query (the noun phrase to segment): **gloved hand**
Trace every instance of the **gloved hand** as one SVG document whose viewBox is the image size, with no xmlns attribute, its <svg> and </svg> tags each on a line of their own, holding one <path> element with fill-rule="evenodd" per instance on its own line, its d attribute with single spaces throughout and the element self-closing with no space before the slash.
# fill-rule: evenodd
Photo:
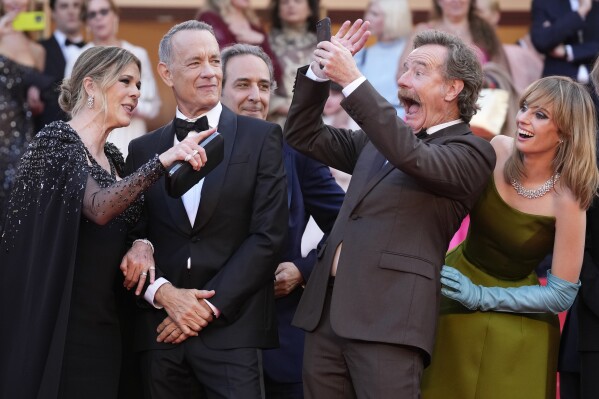
<svg viewBox="0 0 599 399">
<path fill-rule="evenodd" d="M 506 288 L 500 287 L 485 287 L 474 284 L 465 276 L 455 268 L 444 265 L 441 271 L 441 283 L 446 287 L 442 287 L 442 294 L 449 298 L 459 302 L 469 309 L 474 310 L 486 310 L 526 313 L 541 313 L 550 312 L 556 314 L 568 309 L 574 301 L 581 283 L 572 283 L 554 276 L 548 270 L 547 275 L 547 286 L 538 285 Z"/>
</svg>

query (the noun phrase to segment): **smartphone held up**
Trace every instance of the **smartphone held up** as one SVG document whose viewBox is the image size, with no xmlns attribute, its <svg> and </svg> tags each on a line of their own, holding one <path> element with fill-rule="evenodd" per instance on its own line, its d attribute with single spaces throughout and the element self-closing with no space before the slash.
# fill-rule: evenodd
<svg viewBox="0 0 599 399">
<path fill-rule="evenodd" d="M 20 12 L 14 19 L 12 24 L 14 30 L 19 31 L 39 31 L 45 29 L 45 17 L 44 12 L 40 11 L 32 11 L 30 12 Z"/>
</svg>

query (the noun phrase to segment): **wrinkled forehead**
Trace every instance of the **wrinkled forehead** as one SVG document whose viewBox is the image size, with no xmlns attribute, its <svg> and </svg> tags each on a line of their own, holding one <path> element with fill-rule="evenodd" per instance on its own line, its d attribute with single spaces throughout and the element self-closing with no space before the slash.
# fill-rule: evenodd
<svg viewBox="0 0 599 399">
<path fill-rule="evenodd" d="M 408 55 L 407 60 L 412 61 L 417 61 L 435 67 L 444 65 L 447 55 L 447 49 L 443 46 L 435 44 L 426 44 L 415 49 Z"/>
</svg>

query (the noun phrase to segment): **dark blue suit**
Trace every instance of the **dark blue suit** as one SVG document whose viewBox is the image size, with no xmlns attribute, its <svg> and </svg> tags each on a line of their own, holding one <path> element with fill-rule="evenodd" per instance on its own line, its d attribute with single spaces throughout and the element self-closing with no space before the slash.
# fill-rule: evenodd
<svg viewBox="0 0 599 399">
<path fill-rule="evenodd" d="M 530 33 L 533 44 L 537 50 L 545 56 L 543 76 L 561 75 L 576 79 L 580 65 L 584 64 L 590 72 L 599 51 L 599 4 L 595 3 L 584 21 L 578 13 L 571 10 L 570 0 L 533 0 L 531 10 L 532 24 Z M 572 46 L 573 60 L 569 61 L 564 58 L 555 58 L 550 55 L 551 51 L 560 44 Z"/>
<path fill-rule="evenodd" d="M 292 262 L 300 271 L 306 282 L 317 260 L 317 249 L 311 250 L 306 257 L 302 257 L 301 248 L 302 236 L 311 215 L 326 235 L 332 228 L 344 198 L 344 192 L 337 184 L 332 176 L 328 167 L 299 153 L 285 143 L 284 148 L 284 164 L 287 177 L 289 214 L 288 227 L 288 240 L 280 262 Z M 304 289 L 299 286 L 287 296 L 279 298 L 275 301 L 278 323 L 280 348 L 263 351 L 263 362 L 266 379 L 267 398 L 273 397 L 271 387 L 277 384 L 296 384 L 301 393 L 304 332 L 298 328 L 291 326 L 291 322 Z M 288 393 L 282 397 L 291 398 Z"/>
</svg>

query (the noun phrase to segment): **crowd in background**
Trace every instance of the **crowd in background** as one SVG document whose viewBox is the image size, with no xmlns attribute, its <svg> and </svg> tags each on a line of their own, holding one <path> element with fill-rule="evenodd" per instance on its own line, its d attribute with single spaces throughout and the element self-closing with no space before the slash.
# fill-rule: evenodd
<svg viewBox="0 0 599 399">
<path fill-rule="evenodd" d="M 49 0 L 53 35 L 38 41 L 11 26 L 18 14 L 36 8 L 33 0 L 0 0 L 0 249 L 14 257 L 14 247 L 26 252 L 16 233 L 31 228 L 40 240 L 57 233 L 76 243 L 57 256 L 42 275 L 52 272 L 65 281 L 16 279 L 10 284 L 56 294 L 52 311 L 32 311 L 31 292 L 20 292 L 15 331 L 29 323 L 24 314 L 47 327 L 50 317 L 64 321 L 62 334 L 25 351 L 10 351 L 11 359 L 30 356 L 46 344 L 52 362 L 33 365 L 42 385 L 31 388 L 30 397 L 76 397 L 85 384 L 65 378 L 91 372 L 101 374 L 122 358 L 123 369 L 114 369 L 104 377 L 111 382 L 97 391 L 162 398 L 160 387 L 139 393 L 135 387 L 158 372 L 148 368 L 156 358 L 139 358 L 129 346 L 140 336 L 120 336 L 118 323 L 131 327 L 116 307 L 136 313 L 131 301 L 119 295 L 100 305 L 86 303 L 87 295 L 109 296 L 93 276 L 103 261 L 117 266 L 98 277 L 111 291 L 120 264 L 127 288 L 143 294 L 150 306 L 166 310 L 167 317 L 146 316 L 153 329 L 179 335 L 161 340 L 178 343 L 198 335 L 208 324 L 223 328 L 224 339 L 209 335 L 197 356 L 211 360 L 211 349 L 263 348 L 267 398 L 304 398 L 302 379 L 303 332 L 290 324 L 313 267 L 327 250 L 327 239 L 340 231 L 332 225 L 352 184 L 352 168 L 341 160 L 317 162 L 304 155 L 315 149 L 278 143 L 273 137 L 300 127 L 301 103 L 294 97 L 299 69 L 323 57 L 316 35 L 316 23 L 322 16 L 319 0 L 272 0 L 262 21 L 247 0 L 207 0 L 194 19 L 202 24 L 171 30 L 160 43 L 159 66 L 152 65 L 147 50 L 119 37 L 119 0 Z M 453 267 L 441 272 L 444 286 L 455 284 L 479 300 L 444 292 L 437 343 L 452 350 L 441 350 L 424 374 L 422 393 L 424 398 L 447 397 L 447 390 L 456 389 L 455 398 L 505 397 L 505 391 L 528 397 L 595 398 L 599 393 L 599 268 L 596 202 L 580 187 L 592 185 L 596 174 L 579 166 L 595 156 L 595 135 L 598 111 L 599 4 L 592 0 L 532 0 L 529 32 L 516 43 L 502 43 L 497 31 L 502 16 L 498 0 L 434 0 L 428 21 L 414 24 L 408 0 L 370 0 L 363 11 L 369 34 L 351 30 L 342 39 L 351 59 L 332 58 L 354 66 L 385 102 L 385 122 L 396 116 L 418 134 L 410 119 L 425 108 L 426 96 L 406 94 L 407 77 L 412 73 L 415 47 L 425 46 L 427 32 L 438 31 L 456 37 L 472 51 L 482 72 L 475 115 L 459 115 L 474 135 L 492 144 L 498 160 L 489 185 L 473 191 L 482 195 L 479 203 L 456 207 L 453 216 L 468 208 L 444 249 L 452 249 L 445 262 Z M 195 116 L 206 115 L 206 124 L 195 130 L 212 133 L 215 126 L 243 126 L 266 133 L 258 139 L 235 142 L 271 158 L 255 160 L 249 153 L 227 147 L 229 167 L 246 168 L 246 174 L 222 176 L 224 189 L 209 180 L 184 196 L 175 216 L 191 223 L 185 239 L 157 213 L 171 203 L 160 198 L 153 185 L 176 160 L 202 168 L 206 154 L 197 144 L 206 134 L 159 144 L 152 144 L 146 123 L 157 116 L 164 101 L 159 95 L 157 77 L 172 89 L 177 105 L 172 116 L 196 123 Z M 187 238 L 196 244 L 201 227 L 222 236 L 228 217 L 238 218 L 238 225 L 228 226 L 231 245 L 216 249 L 226 238 L 202 249 L 221 262 L 234 263 L 236 256 L 272 264 L 263 274 L 276 276 L 262 293 L 264 278 L 248 274 L 245 281 L 263 296 L 246 294 L 244 305 L 234 296 L 218 297 L 225 283 L 242 278 L 224 273 L 213 279 L 193 274 L 202 262 L 185 257 L 188 275 L 159 271 L 171 255 L 182 261 Z M 333 131 L 349 132 L 352 142 L 336 136 L 332 148 L 362 152 L 358 131 L 376 142 L 355 110 L 350 111 L 344 101 L 352 92 L 328 73 L 309 77 L 318 81 L 331 79 L 331 85 L 310 87 L 324 99 L 318 118 Z M 557 136 L 559 145 L 542 169 L 526 163 L 527 153 L 518 153 L 514 143 L 538 130 Z M 221 75 L 215 74 L 215 93 L 201 99 L 186 92 L 196 83 L 189 77 L 205 56 L 214 68 L 221 69 L 218 50 L 225 50 Z M 279 322 L 266 319 L 262 336 L 237 337 L 243 324 L 274 298 Z M 556 214 L 541 199 L 536 210 L 517 201 L 519 196 L 536 200 L 552 190 L 568 192 L 570 213 Z M 201 302 L 196 331 L 174 316 L 174 302 L 187 294 Z M 473 253 L 526 264 L 526 268 L 513 271 L 481 265 L 467 257 Z M 508 291 L 523 286 L 547 288 L 567 299 L 565 306 L 534 302 L 547 293 Z M 513 207 L 519 216 L 502 220 L 512 231 L 499 231 L 489 209 L 500 210 L 503 203 Z M 541 169 L 551 171 L 542 191 L 523 188 L 520 181 Z M 36 276 L 35 263 L 52 251 L 52 242 L 34 247 L 23 269 Z M 98 342 L 96 367 L 82 371 L 88 358 L 77 355 L 89 337 Z M 107 330 L 91 329 L 84 319 L 89 311 L 102 313 Z M 525 315 L 519 321 L 535 339 L 512 337 L 514 315 Z M 496 335 L 497 343 L 481 342 L 481 316 Z M 204 190 L 239 191 L 219 205 Z M 36 206 L 47 199 L 56 215 L 42 221 Z M 520 361 L 518 367 L 499 363 L 528 349 L 533 355 Z M 526 251 L 509 253 L 510 235 L 528 243 Z M 346 40 L 359 37 L 372 43 L 354 52 Z M 475 369 L 454 360 L 461 356 L 480 359 Z M 512 353 L 500 345 L 502 339 L 523 344 Z M 219 216 L 211 219 L 205 208 L 196 209 L 201 198 Z M 486 239 L 502 248 L 471 249 Z M 75 178 L 68 180 L 58 163 L 67 162 Z M 253 354 L 234 352 L 248 361 L 239 368 L 258 361 Z M 29 179 L 51 190 L 32 193 Z M 555 114 L 555 131 L 540 125 Z M 264 197 L 257 207 L 250 181 Z M 190 394 L 228 396 L 199 388 Z M 166 293 L 170 282 L 188 291 Z M 56 226 L 56 232 L 30 227 L 37 224 Z M 395 161 L 392 154 L 386 154 L 382 169 Z M 286 228 L 294 236 L 284 240 L 278 231 Z M 498 391 L 501 379 L 517 381 Z M 55 194 L 52 179 L 66 185 Z M 563 315 L 561 330 L 551 312 Z M 141 372 L 124 375 L 126 367 L 140 368 Z M 109 248 L 94 244 L 94 240 L 113 242 Z M 277 195 L 278 188 L 287 184 L 288 195 Z M 158 238 L 161 229 L 167 229 L 172 238 Z M 158 259 L 148 270 L 141 260 Z M 199 287 L 188 282 L 195 278 L 207 282 Z M 154 349 L 153 343 L 137 344 L 145 350 Z M 0 253 L 1 269 L 10 256 Z M 566 257 L 574 264 L 573 270 L 563 266 Z M 246 57 L 237 70 L 234 57 Z M 247 121 L 246 115 L 272 123 Z M 263 77 L 248 76 L 254 67 Z M 533 227 L 523 228 L 522 214 Z M 39 177 L 43 168 L 53 178 Z M 489 286 L 507 291 L 485 292 Z M 71 316 L 63 301 L 72 302 Z M 235 211 L 220 209 L 228 202 Z M 246 248 L 253 244 L 260 257 Z M 209 372 L 190 364 L 192 371 Z M 192 55 L 189 45 L 201 50 Z M 568 95 L 582 102 L 565 101 Z M 145 191 L 146 203 L 137 199 Z M 227 331 L 226 320 L 235 320 Z"/>
</svg>

